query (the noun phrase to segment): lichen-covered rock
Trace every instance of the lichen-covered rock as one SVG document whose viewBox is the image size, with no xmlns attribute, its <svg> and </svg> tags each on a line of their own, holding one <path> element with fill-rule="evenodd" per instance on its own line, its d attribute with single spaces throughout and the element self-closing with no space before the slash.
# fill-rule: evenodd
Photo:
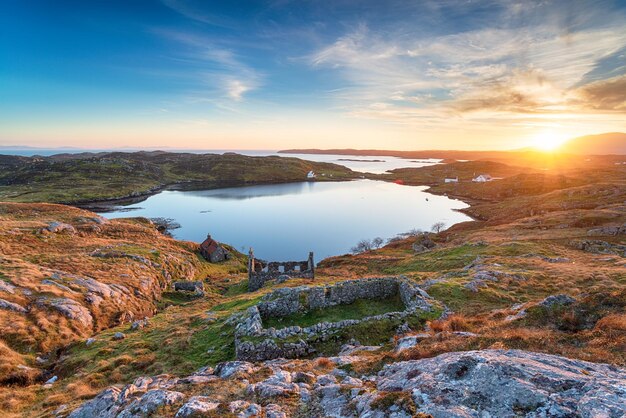
<svg viewBox="0 0 626 418">
<path fill-rule="evenodd" d="M 84 306 L 75 300 L 68 298 L 57 298 L 49 299 L 44 297 L 37 300 L 36 304 L 40 307 L 47 307 L 57 311 L 70 320 L 77 322 L 85 328 L 89 328 L 93 327 L 93 318 L 90 311 Z"/>
<path fill-rule="evenodd" d="M 203 416 L 203 414 L 207 414 L 212 411 L 214 411 L 220 406 L 219 402 L 216 402 L 205 396 L 194 396 L 187 401 L 176 413 L 175 417 L 179 418 L 183 418 L 199 416 Z"/>
<path fill-rule="evenodd" d="M 403 351 L 415 347 L 421 340 L 431 338 L 431 334 L 422 333 L 414 335 L 406 336 L 397 340 L 396 347 L 396 351 Z"/>
<path fill-rule="evenodd" d="M 243 361 L 229 361 L 227 362 L 223 362 L 218 364 L 215 368 L 214 374 L 219 377 L 224 379 L 229 378 L 236 375 L 243 374 L 247 374 L 251 373 L 257 368 L 251 363 Z"/>
<path fill-rule="evenodd" d="M 376 375 L 354 377 L 338 367 L 324 375 L 293 370 L 294 363 L 283 360 L 266 362 L 264 367 L 256 367 L 246 362 L 227 362 L 217 366 L 213 379 L 231 379 L 245 371 L 246 377 L 259 383 L 249 384 L 240 399 L 221 406 L 211 391 L 245 381 L 207 385 L 203 396 L 194 396 L 178 409 L 179 417 L 217 413 L 223 407 L 238 417 L 264 416 L 280 418 L 291 415 L 295 408 L 306 416 L 348 418 L 358 417 L 379 418 L 409 418 L 419 413 L 437 418 L 494 417 L 514 418 L 567 417 L 622 417 L 626 404 L 626 370 L 605 364 L 596 364 L 552 355 L 514 350 L 484 350 L 447 353 L 436 357 L 388 364 Z M 107 418 L 151 415 L 162 406 L 183 403 L 183 392 L 191 389 L 186 378 L 172 378 L 166 375 L 152 378 L 140 378 L 123 389 L 109 388 L 73 412 L 69 418 L 103 417 Z M 200 370 L 195 375 L 210 374 L 210 370 Z M 268 367 L 274 372 L 269 377 L 265 374 Z M 289 402 L 283 402 L 282 397 L 289 397 Z"/>
<path fill-rule="evenodd" d="M 120 406 L 117 402 L 119 398 L 121 390 L 116 387 L 111 387 L 104 390 L 93 399 L 87 401 L 69 415 L 68 418 L 90 418 L 94 417 L 105 418 L 114 418 L 120 409 Z"/>
<path fill-rule="evenodd" d="M 150 390 L 140 397 L 135 399 L 120 412 L 117 416 L 117 418 L 129 418 L 150 416 L 150 415 L 160 408 L 167 405 L 171 405 L 183 400 L 185 396 L 183 393 L 179 392 L 160 389 L 153 389 L 155 390 Z"/>
<path fill-rule="evenodd" d="M 300 389 L 298 385 L 292 382 L 291 373 L 279 369 L 274 371 L 274 374 L 268 378 L 258 383 L 249 385 L 247 390 L 249 393 L 253 393 L 261 399 L 266 399 L 278 397 L 283 397 L 299 393 Z"/>
<path fill-rule="evenodd" d="M 419 411 L 436 417 L 477 417 L 481 416 L 508 417 L 524 416 L 529 417 L 549 416 L 576 417 L 620 417 L 626 406 L 626 371 L 607 365 L 590 363 L 551 355 L 512 350 L 485 350 L 478 351 L 447 353 L 433 358 L 392 364 L 385 367 L 377 379 L 377 390 L 389 392 L 409 392 Z"/>
</svg>

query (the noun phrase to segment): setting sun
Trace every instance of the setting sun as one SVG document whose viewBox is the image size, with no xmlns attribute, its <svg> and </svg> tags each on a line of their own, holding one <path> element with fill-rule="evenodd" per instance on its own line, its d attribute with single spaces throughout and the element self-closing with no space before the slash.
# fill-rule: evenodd
<svg viewBox="0 0 626 418">
<path fill-rule="evenodd" d="M 534 146 L 539 149 L 543 151 L 552 151 L 556 149 L 560 146 L 565 142 L 567 138 L 562 137 L 555 133 L 550 131 L 541 132 L 534 137 Z"/>
</svg>

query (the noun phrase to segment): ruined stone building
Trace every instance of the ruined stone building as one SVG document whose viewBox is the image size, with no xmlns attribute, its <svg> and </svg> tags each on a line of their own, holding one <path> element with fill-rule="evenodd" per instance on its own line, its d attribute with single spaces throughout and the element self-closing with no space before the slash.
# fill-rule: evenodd
<svg viewBox="0 0 626 418">
<path fill-rule="evenodd" d="M 230 253 L 225 249 L 216 241 L 209 234 L 205 240 L 200 245 L 200 254 L 208 261 L 215 263 L 221 262 L 230 259 Z"/>
<path fill-rule="evenodd" d="M 266 281 L 277 279 L 281 276 L 287 276 L 290 278 L 303 278 L 314 279 L 315 268 L 313 252 L 310 252 L 307 260 L 301 261 L 271 262 L 267 262 L 263 260 L 256 259 L 252 250 L 250 248 L 248 264 L 248 275 L 249 281 L 248 290 L 253 291 L 257 290 L 263 286 Z"/>
</svg>

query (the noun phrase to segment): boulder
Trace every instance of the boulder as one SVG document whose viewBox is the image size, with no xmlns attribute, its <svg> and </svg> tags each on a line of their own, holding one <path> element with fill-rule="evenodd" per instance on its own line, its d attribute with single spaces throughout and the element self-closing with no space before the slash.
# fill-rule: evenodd
<svg viewBox="0 0 626 418">
<path fill-rule="evenodd" d="M 214 374 L 223 379 L 229 378 L 236 375 L 252 373 L 256 369 L 253 364 L 248 362 L 242 361 L 229 361 L 227 362 L 223 362 L 218 364 L 215 368 Z"/>
<path fill-rule="evenodd" d="M 57 233 L 61 233 L 76 234 L 76 229 L 72 225 L 65 223 L 54 221 L 49 223 L 47 227 L 43 228 L 41 232 Z"/>
<path fill-rule="evenodd" d="M 422 333 L 414 335 L 406 336 L 397 340 L 395 350 L 398 352 L 406 350 L 414 347 L 418 345 L 419 341 L 426 339 L 431 338 L 431 334 Z"/>
<path fill-rule="evenodd" d="M 575 299 L 570 296 L 563 294 L 559 294 L 557 295 L 552 295 L 547 297 L 537 305 L 541 306 L 545 308 L 550 308 L 556 305 L 569 305 L 575 302 Z"/>
<path fill-rule="evenodd" d="M 179 392 L 160 389 L 148 390 L 143 396 L 135 399 L 122 410 L 117 416 L 117 418 L 129 418 L 150 416 L 161 407 L 174 404 L 183 400 L 185 396 L 183 393 Z"/>
<path fill-rule="evenodd" d="M 212 401 L 209 397 L 203 396 L 194 396 L 187 401 L 178 411 L 175 416 L 177 418 L 183 418 L 201 416 L 205 415 L 211 412 L 216 410 L 219 406 L 219 402 Z"/>
<path fill-rule="evenodd" d="M 204 289 L 204 285 L 202 281 L 178 281 L 173 283 L 174 290 L 178 292 L 190 292 L 194 294 L 202 297 L 205 293 Z"/>
</svg>

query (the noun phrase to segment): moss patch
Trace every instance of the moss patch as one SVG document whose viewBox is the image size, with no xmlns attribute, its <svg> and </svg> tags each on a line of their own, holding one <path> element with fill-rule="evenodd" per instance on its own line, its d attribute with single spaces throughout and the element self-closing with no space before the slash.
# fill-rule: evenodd
<svg viewBox="0 0 626 418">
<path fill-rule="evenodd" d="M 326 308 L 313 310 L 306 312 L 298 313 L 282 318 L 268 318 L 263 320 L 264 328 L 283 328 L 296 325 L 303 327 L 311 326 L 321 322 L 337 322 L 349 319 L 358 319 L 390 312 L 398 312 L 406 309 L 399 296 L 396 296 L 384 299 L 360 299 L 351 304 L 342 305 L 338 305 Z"/>
</svg>

